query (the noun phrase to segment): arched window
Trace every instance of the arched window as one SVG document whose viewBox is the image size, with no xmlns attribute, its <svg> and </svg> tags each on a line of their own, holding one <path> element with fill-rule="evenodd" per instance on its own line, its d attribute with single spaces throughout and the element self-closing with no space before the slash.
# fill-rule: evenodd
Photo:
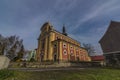
<svg viewBox="0 0 120 80">
<path fill-rule="evenodd" d="M 54 48 L 57 48 L 57 46 L 58 45 L 54 44 Z"/>
</svg>

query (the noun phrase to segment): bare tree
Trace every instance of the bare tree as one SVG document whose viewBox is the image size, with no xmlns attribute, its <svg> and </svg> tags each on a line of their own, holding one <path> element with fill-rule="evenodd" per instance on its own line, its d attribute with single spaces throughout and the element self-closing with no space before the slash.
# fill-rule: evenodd
<svg viewBox="0 0 120 80">
<path fill-rule="evenodd" d="M 19 53 L 19 56 L 18 54 L 21 50 L 21 48 L 24 48 L 23 44 L 23 40 L 22 39 L 18 39 L 20 38 L 14 35 L 14 36 L 7 37 L 3 37 L 1 34 L 0 36 L 0 53 L 1 55 L 5 55 L 12 60 L 16 57 L 18 57 L 22 58 Z M 21 53 L 22 54 L 25 52 Z"/>
<path fill-rule="evenodd" d="M 22 45 L 16 57 L 16 60 L 20 59 L 19 60 L 23 58 L 25 51 L 24 46 Z"/>
<path fill-rule="evenodd" d="M 0 55 L 3 55 L 4 53 L 5 45 L 6 45 L 5 41 L 6 41 L 4 37 L 0 34 Z"/>
<path fill-rule="evenodd" d="M 93 45 L 89 44 L 87 44 L 83 43 L 83 47 L 88 51 L 89 56 L 93 55 L 94 53 L 95 55 L 95 50 Z"/>
</svg>

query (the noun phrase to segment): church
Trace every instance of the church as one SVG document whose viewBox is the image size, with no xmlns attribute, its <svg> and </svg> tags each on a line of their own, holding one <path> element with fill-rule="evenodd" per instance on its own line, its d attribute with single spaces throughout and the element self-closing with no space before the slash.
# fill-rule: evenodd
<svg viewBox="0 0 120 80">
<path fill-rule="evenodd" d="M 88 53 L 86 49 L 82 47 L 81 46 L 79 42 L 68 36 L 68 34 L 66 32 L 65 26 L 63 26 L 63 28 L 62 33 L 54 29 L 52 25 L 48 22 L 44 23 L 40 30 L 41 30 L 41 32 L 38 38 L 38 45 L 36 57 L 37 61 L 41 61 L 39 62 L 46 61 L 62 62 L 77 61 L 91 61 L 90 56 L 89 58 Z"/>
</svg>

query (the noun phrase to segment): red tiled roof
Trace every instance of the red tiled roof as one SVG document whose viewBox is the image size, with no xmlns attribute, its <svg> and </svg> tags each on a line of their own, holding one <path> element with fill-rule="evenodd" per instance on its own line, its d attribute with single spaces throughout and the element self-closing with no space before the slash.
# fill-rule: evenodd
<svg viewBox="0 0 120 80">
<path fill-rule="evenodd" d="M 104 60 L 104 56 L 103 55 L 99 55 L 97 56 L 91 56 L 92 61 L 103 61 Z"/>
</svg>

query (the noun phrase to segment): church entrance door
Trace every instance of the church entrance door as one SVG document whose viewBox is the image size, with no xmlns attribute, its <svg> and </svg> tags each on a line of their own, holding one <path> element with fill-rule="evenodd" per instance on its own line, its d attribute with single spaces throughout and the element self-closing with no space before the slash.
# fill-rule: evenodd
<svg viewBox="0 0 120 80">
<path fill-rule="evenodd" d="M 57 54 L 55 52 L 54 57 L 54 62 L 58 61 L 57 60 Z"/>
</svg>

